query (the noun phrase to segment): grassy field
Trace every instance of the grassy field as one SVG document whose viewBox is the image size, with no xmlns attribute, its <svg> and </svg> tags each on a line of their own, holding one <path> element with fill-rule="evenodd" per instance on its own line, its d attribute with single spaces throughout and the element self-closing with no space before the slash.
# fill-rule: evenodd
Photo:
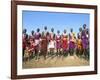
<svg viewBox="0 0 100 80">
<path fill-rule="evenodd" d="M 41 68 L 54 67 L 62 67 L 67 66 L 65 67 L 70 66 L 85 66 L 89 65 L 89 60 L 85 60 L 84 58 L 80 58 L 75 55 L 73 56 L 68 56 L 66 57 L 62 56 L 58 57 L 58 56 L 47 57 L 46 61 L 43 57 L 42 55 L 40 58 L 41 59 L 35 60 L 34 58 L 29 61 L 25 62 L 27 63 L 23 62 L 23 63 L 22 67 L 23 65 L 23 69 L 34 68 Z"/>
</svg>

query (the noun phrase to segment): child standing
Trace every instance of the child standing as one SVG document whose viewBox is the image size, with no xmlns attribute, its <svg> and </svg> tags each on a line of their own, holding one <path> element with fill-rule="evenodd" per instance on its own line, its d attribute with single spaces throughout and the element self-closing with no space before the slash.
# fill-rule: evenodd
<svg viewBox="0 0 100 80">
<path fill-rule="evenodd" d="M 45 25 L 44 30 L 42 33 L 41 38 L 41 44 L 40 42 L 41 46 L 41 54 L 43 55 L 44 59 L 46 59 L 47 51 L 48 40 L 47 39 L 47 27 Z"/>
<path fill-rule="evenodd" d="M 33 56 L 35 53 L 35 42 L 33 38 L 30 38 L 29 41 L 30 46 L 28 47 L 30 47 L 29 50 L 30 52 L 29 57 L 32 58 L 33 58 Z"/>
<path fill-rule="evenodd" d="M 25 52 L 24 57 L 25 65 L 28 60 L 29 62 L 29 58 L 30 50 L 29 52 L 29 47 L 28 44 L 25 48 Z"/>
<path fill-rule="evenodd" d="M 56 45 L 57 55 L 60 55 L 61 47 L 61 37 L 59 29 L 57 32 L 56 39 Z"/>
<path fill-rule="evenodd" d="M 55 38 L 54 29 L 52 27 L 50 35 L 50 41 L 48 45 L 48 51 L 51 53 L 49 54 L 54 54 L 55 48 Z"/>
<path fill-rule="evenodd" d="M 87 54 L 88 42 L 87 43 L 89 35 L 87 33 L 86 24 L 83 25 L 82 36 L 82 43 L 83 49 L 83 53 L 86 59 Z"/>
<path fill-rule="evenodd" d="M 25 28 L 23 31 L 22 37 L 22 41 L 23 51 L 23 55 L 22 53 L 23 57 L 23 61 L 24 60 L 25 50 L 26 46 L 28 43 L 28 34 L 26 33 L 27 31 Z"/>
<path fill-rule="evenodd" d="M 76 42 L 76 38 L 74 32 L 73 34 L 73 29 L 70 30 L 71 33 L 69 35 L 69 51 L 71 56 L 73 56 L 74 52 L 75 52 Z"/>
<path fill-rule="evenodd" d="M 66 30 L 64 30 L 64 33 L 62 35 L 62 47 L 63 53 L 64 55 L 68 55 L 67 50 L 68 52 L 68 36 L 66 32 Z"/>
<path fill-rule="evenodd" d="M 79 33 L 77 35 L 77 48 L 76 55 L 78 56 L 82 56 L 83 52 L 82 39 L 82 28 L 80 27 L 79 29 Z"/>
<path fill-rule="evenodd" d="M 80 57 L 82 54 L 82 41 L 80 36 L 78 34 L 77 45 L 77 50 L 76 55 Z"/>
<path fill-rule="evenodd" d="M 41 39 L 40 29 L 38 28 L 36 33 L 35 34 L 35 51 L 36 61 L 39 56 L 40 46 L 40 37 Z"/>
</svg>

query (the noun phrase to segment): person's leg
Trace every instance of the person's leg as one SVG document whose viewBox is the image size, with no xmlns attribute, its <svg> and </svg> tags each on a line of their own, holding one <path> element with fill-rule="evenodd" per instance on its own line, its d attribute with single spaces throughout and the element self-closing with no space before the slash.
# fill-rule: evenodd
<svg viewBox="0 0 100 80">
<path fill-rule="evenodd" d="M 87 51 L 88 51 L 88 59 L 89 61 L 90 57 L 89 47 Z"/>
<path fill-rule="evenodd" d="M 34 56 L 34 52 L 33 50 L 31 57 L 33 58 Z"/>
<path fill-rule="evenodd" d="M 85 56 L 85 60 L 87 57 L 87 53 L 85 48 L 84 52 Z"/>
<path fill-rule="evenodd" d="M 45 61 L 46 59 L 46 53 L 47 55 L 46 51 L 43 51 L 43 54 L 42 54 L 44 58 Z"/>
<path fill-rule="evenodd" d="M 35 58 L 37 61 L 38 52 L 36 48 L 35 53 Z"/>
<path fill-rule="evenodd" d="M 88 61 L 89 59 L 89 48 L 87 48 L 86 51 L 86 57 Z"/>
<path fill-rule="evenodd" d="M 24 57 L 24 62 L 26 65 L 26 57 Z"/>
<path fill-rule="evenodd" d="M 81 57 L 82 53 L 81 49 L 79 49 L 79 57 Z"/>
<path fill-rule="evenodd" d="M 74 54 L 74 47 L 72 50 L 72 57 Z"/>
<path fill-rule="evenodd" d="M 76 55 L 79 56 L 79 49 L 77 47 L 76 51 Z"/>
<path fill-rule="evenodd" d="M 65 52 L 66 53 L 64 48 L 63 52 L 63 56 L 65 56 Z"/>
<path fill-rule="evenodd" d="M 29 55 L 29 60 L 33 59 L 32 58 L 32 52 L 30 52 Z"/>
<path fill-rule="evenodd" d="M 69 55 L 71 55 L 71 49 L 69 47 Z"/>
<path fill-rule="evenodd" d="M 71 47 L 70 52 L 71 57 L 73 54 L 73 49 Z"/>
<path fill-rule="evenodd" d="M 68 49 L 66 49 L 66 56 L 68 56 Z"/>
<path fill-rule="evenodd" d="M 23 48 L 23 51 L 22 58 L 24 62 L 24 55 L 25 51 L 24 53 L 25 50 Z"/>
<path fill-rule="evenodd" d="M 64 52 L 65 52 L 63 48 L 62 56 L 64 56 Z"/>
<path fill-rule="evenodd" d="M 83 52 L 84 57 L 86 60 L 86 49 L 84 47 Z"/>
<path fill-rule="evenodd" d="M 56 56 L 60 55 L 59 54 L 59 51 L 57 47 Z"/>
</svg>

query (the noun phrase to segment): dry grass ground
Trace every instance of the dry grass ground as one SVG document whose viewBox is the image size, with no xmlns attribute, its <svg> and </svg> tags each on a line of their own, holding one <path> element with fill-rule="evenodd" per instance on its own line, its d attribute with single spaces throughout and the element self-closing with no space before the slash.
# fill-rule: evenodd
<svg viewBox="0 0 100 80">
<path fill-rule="evenodd" d="M 62 67 L 67 66 L 65 67 L 70 66 L 85 66 L 89 65 L 89 61 L 84 59 L 85 58 L 80 58 L 75 55 L 74 56 L 70 56 L 64 57 L 63 56 L 59 57 L 55 56 L 51 57 L 49 57 L 45 60 L 41 55 L 40 59 L 36 60 L 35 59 L 31 59 L 31 60 L 26 62 L 25 64 L 23 61 L 23 67 L 24 69 L 31 68 L 40 68 L 53 67 Z"/>
</svg>

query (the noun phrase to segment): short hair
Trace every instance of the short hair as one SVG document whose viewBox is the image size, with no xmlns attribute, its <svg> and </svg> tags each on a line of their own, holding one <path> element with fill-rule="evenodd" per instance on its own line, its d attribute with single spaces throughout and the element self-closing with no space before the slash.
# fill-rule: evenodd
<svg viewBox="0 0 100 80">
<path fill-rule="evenodd" d="M 65 28 L 64 31 L 65 32 L 67 32 Z"/>
<path fill-rule="evenodd" d="M 54 30 L 54 28 L 51 28 L 52 33 Z"/>
<path fill-rule="evenodd" d="M 79 31 L 82 31 L 82 28 L 80 26 Z"/>
<path fill-rule="evenodd" d="M 59 29 L 57 32 L 58 33 L 60 33 Z"/>
<path fill-rule="evenodd" d="M 86 24 L 83 24 L 83 28 L 86 28 Z"/>
<path fill-rule="evenodd" d="M 27 29 L 23 29 L 23 33 L 26 33 L 27 31 Z"/>
<path fill-rule="evenodd" d="M 44 29 L 47 30 L 47 26 L 45 26 Z"/>
<path fill-rule="evenodd" d="M 34 31 L 32 29 L 31 33 L 34 34 Z"/>
<path fill-rule="evenodd" d="M 71 27 L 70 31 L 73 32 L 73 29 Z"/>
<path fill-rule="evenodd" d="M 37 31 L 38 32 L 41 30 L 38 28 Z"/>
</svg>

